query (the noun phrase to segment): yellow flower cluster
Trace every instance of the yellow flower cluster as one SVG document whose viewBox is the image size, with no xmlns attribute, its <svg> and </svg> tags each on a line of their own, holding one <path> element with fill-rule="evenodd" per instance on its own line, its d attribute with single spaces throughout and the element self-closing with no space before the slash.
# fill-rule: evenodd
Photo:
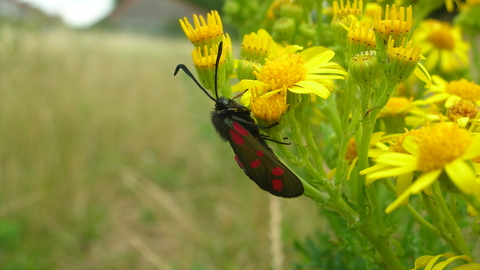
<svg viewBox="0 0 480 270">
<path fill-rule="evenodd" d="M 296 154 L 281 149 L 292 163 L 305 169 L 315 194 L 328 194 L 328 199 L 316 201 L 328 204 L 330 198 L 347 198 L 348 204 L 359 215 L 348 222 L 378 226 L 372 221 L 361 218 L 381 219 L 399 208 L 406 208 L 416 219 L 456 248 L 455 252 L 468 254 L 463 244 L 453 245 L 461 234 L 448 235 L 455 227 L 451 224 L 442 229 L 434 226 L 412 207 L 416 205 L 415 195 L 420 194 L 427 207 L 443 207 L 441 216 L 447 218 L 448 207 L 440 206 L 443 193 L 458 197 L 466 202 L 465 207 L 471 216 L 480 213 L 480 90 L 478 76 L 469 65 L 474 64 L 480 70 L 480 57 L 480 49 L 470 46 L 464 38 L 480 25 L 476 20 L 469 20 L 469 32 L 455 23 L 423 18 L 439 6 L 446 5 L 448 10 L 460 10 L 460 15 L 480 9 L 477 1 L 388 1 L 396 4 L 381 6 L 375 3 L 358 0 L 332 1 L 330 8 L 310 0 L 276 0 L 268 7 L 264 5 L 265 16 L 257 25 L 244 28 L 239 59 L 228 61 L 228 55 L 220 57 L 221 62 L 232 63 L 231 72 L 220 79 L 239 79 L 232 86 L 232 90 L 239 93 L 243 105 L 249 108 L 260 126 L 275 126 L 286 115 L 280 127 L 290 125 L 289 133 L 296 147 Z M 215 47 L 221 41 L 231 48 L 231 42 L 223 30 L 218 12 L 211 12 L 206 20 L 194 15 L 194 27 L 185 19 L 180 22 L 185 33 L 196 47 L 193 54 L 196 70 L 206 69 L 204 80 L 212 80 L 217 51 Z M 471 262 L 470 257 L 446 253 L 438 256 L 421 256 L 415 264 L 415 268 L 435 269 L 435 263 L 445 257 L 448 262 L 461 259 Z M 391 191 L 384 202 L 378 203 L 374 194 L 380 181 Z M 377 236 L 381 239 L 390 233 L 385 230 Z M 479 51 L 470 58 L 469 53 L 475 49 Z M 311 131 L 309 125 L 318 126 L 322 127 Z M 428 215 L 433 213 L 431 209 L 427 209 Z M 405 7 L 396 5 L 405 2 Z M 472 263 L 467 266 L 478 267 Z"/>
</svg>

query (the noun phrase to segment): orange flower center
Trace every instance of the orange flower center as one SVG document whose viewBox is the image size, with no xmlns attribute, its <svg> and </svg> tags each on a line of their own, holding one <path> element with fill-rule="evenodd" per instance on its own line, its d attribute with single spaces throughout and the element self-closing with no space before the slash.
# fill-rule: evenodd
<svg viewBox="0 0 480 270">
<path fill-rule="evenodd" d="M 455 42 L 454 38 L 451 33 L 450 27 L 446 24 L 442 24 L 443 26 L 439 28 L 434 30 L 428 35 L 427 40 L 433 44 L 436 48 L 449 50 L 453 50 L 455 46 Z"/>
<path fill-rule="evenodd" d="M 303 80 L 306 76 L 307 70 L 304 66 L 306 61 L 304 56 L 299 54 L 288 54 L 280 57 L 276 59 L 271 61 L 267 59 L 265 65 L 261 67 L 258 72 L 254 72 L 257 78 L 257 80 L 268 84 L 272 84 L 272 80 L 277 87 L 277 89 L 285 86 L 290 87 Z"/>
<path fill-rule="evenodd" d="M 426 136 L 417 139 L 418 147 L 418 157 L 417 170 L 427 172 L 443 168 L 445 165 L 462 156 L 470 145 L 473 139 L 469 132 L 457 126 L 443 123 L 429 129 L 425 134 Z"/>
<path fill-rule="evenodd" d="M 470 82 L 464 79 L 460 79 L 462 80 L 454 81 L 449 82 L 446 87 L 446 92 L 451 94 L 456 95 L 464 99 L 469 100 L 474 102 L 480 100 L 480 86 L 475 84 L 474 82 Z"/>
</svg>

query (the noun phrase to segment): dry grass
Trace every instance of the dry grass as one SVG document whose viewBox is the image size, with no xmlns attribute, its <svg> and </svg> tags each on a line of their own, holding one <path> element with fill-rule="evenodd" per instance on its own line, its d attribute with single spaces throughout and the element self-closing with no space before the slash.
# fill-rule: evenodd
<svg viewBox="0 0 480 270">
<path fill-rule="evenodd" d="M 3 26 L 0 30 L 0 234 L 8 245 L 0 245 L 4 255 L 0 257 L 1 269 L 268 269 L 271 262 L 269 235 L 268 194 L 258 189 L 237 167 L 227 144 L 220 141 L 209 123 L 208 114 L 213 105 L 183 74 L 173 78 L 174 67 L 179 63 L 190 65 L 190 44 L 185 40 L 178 41 L 166 39 L 106 33 L 81 33 L 64 30 L 52 30 L 48 32 L 32 32 Z M 296 258 L 291 242 L 312 232 L 319 221 L 309 199 L 282 200 L 285 270 Z M 6 227 L 18 229 L 10 232 Z"/>
</svg>

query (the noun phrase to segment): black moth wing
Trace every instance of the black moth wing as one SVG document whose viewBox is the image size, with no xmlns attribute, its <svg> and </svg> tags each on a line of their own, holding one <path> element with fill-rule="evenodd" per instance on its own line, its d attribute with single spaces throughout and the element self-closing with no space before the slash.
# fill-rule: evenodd
<svg viewBox="0 0 480 270">
<path fill-rule="evenodd" d="M 298 177 L 287 167 L 280 161 L 270 148 L 261 143 L 259 139 L 254 137 L 242 124 L 234 120 L 228 119 L 226 124 L 230 127 L 229 132 L 228 139 L 235 154 L 235 158 L 240 167 L 244 170 L 245 174 L 252 180 L 262 189 L 269 192 L 273 195 L 288 198 L 298 197 L 304 193 L 304 188 L 302 183 Z"/>
</svg>

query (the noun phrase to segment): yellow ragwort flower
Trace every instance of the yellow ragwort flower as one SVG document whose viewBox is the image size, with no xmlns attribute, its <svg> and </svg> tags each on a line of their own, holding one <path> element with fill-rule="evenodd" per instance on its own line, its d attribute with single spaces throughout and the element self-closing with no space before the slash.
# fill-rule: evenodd
<svg viewBox="0 0 480 270">
<path fill-rule="evenodd" d="M 260 29 L 257 33 L 253 33 L 245 35 L 241 46 L 240 58 L 237 65 L 237 77 L 239 80 L 248 79 L 255 79 L 254 70 L 254 66 L 260 66 L 264 64 L 266 59 L 270 53 L 274 45 L 273 38 L 269 35 L 267 31 Z"/>
<path fill-rule="evenodd" d="M 197 47 L 202 47 L 206 45 L 209 47 L 212 47 L 218 44 L 223 38 L 223 26 L 218 12 L 214 10 L 207 15 L 207 21 L 201 16 L 193 15 L 194 26 L 193 27 L 185 16 L 183 20 L 179 20 L 182 28 L 185 34 L 192 43 Z"/>
<path fill-rule="evenodd" d="M 273 60 L 267 60 L 265 64 L 254 72 L 257 80 L 243 80 L 239 83 L 248 90 L 252 84 L 260 82 L 272 85 L 272 89 L 279 89 L 285 86 L 291 92 L 301 94 L 314 94 L 326 99 L 334 89 L 333 79 L 344 79 L 348 74 L 337 63 L 329 62 L 334 57 L 334 52 L 322 47 L 312 47 L 300 53 L 289 53 L 281 56 Z M 250 91 L 247 91 L 242 98 L 242 104 L 244 99 L 249 99 Z"/>
<path fill-rule="evenodd" d="M 350 24 L 355 21 L 358 21 L 362 14 L 363 5 L 363 1 L 354 0 L 352 4 L 349 0 L 347 0 L 346 4 L 341 0 L 339 5 L 338 1 L 333 1 L 333 12 L 334 16 L 331 22 L 332 33 L 336 41 L 341 45 L 345 44 L 346 36 L 347 31 Z"/>
<path fill-rule="evenodd" d="M 408 114 L 414 107 L 413 98 L 407 99 L 409 98 L 403 97 L 391 97 L 388 102 L 382 111 L 380 112 L 378 117 L 399 116 L 404 116 Z"/>
<path fill-rule="evenodd" d="M 373 31 L 375 32 L 377 42 L 377 46 L 381 46 L 379 49 L 386 47 L 387 44 L 390 37 L 395 41 L 395 46 L 401 46 L 404 37 L 407 41 L 412 30 L 413 21 L 412 8 L 410 5 L 405 11 L 405 7 L 400 7 L 398 12 L 394 4 L 391 9 L 387 4 L 385 12 L 385 19 L 383 20 L 381 19 L 382 9 L 378 8 L 374 15 Z"/>
<path fill-rule="evenodd" d="M 420 60 L 420 56 L 421 48 L 418 44 L 412 45 L 412 40 L 405 44 L 405 38 L 403 38 L 402 46 L 394 47 L 395 42 L 390 35 L 388 42 L 387 51 L 386 50 L 387 56 L 385 63 L 385 74 L 388 79 L 398 83 L 402 82 L 410 77 L 417 67 L 418 61 Z"/>
<path fill-rule="evenodd" d="M 263 64 L 271 51 L 272 45 L 274 45 L 273 39 L 265 29 L 261 29 L 256 32 L 258 33 L 253 32 L 250 34 L 244 36 L 243 41 L 241 45 L 241 50 L 240 54 L 242 59 L 246 59 L 250 61 L 256 61 Z"/>
<path fill-rule="evenodd" d="M 279 121 L 281 116 L 284 114 L 288 107 L 286 101 L 287 89 L 285 85 L 280 89 L 273 91 L 269 91 L 268 89 L 270 85 L 265 84 L 263 85 L 256 85 L 250 90 L 251 94 L 251 110 L 256 119 L 262 120 L 268 123 L 275 123 Z"/>
<path fill-rule="evenodd" d="M 430 87 L 430 90 L 426 93 L 434 93 L 434 96 L 428 97 L 425 101 L 428 103 L 434 103 L 445 100 L 445 107 L 448 108 L 452 106 L 456 102 L 461 99 L 463 99 L 471 101 L 480 106 L 480 85 L 475 84 L 472 80 L 472 82 L 462 79 L 448 82 L 435 74 L 432 78 L 433 83 Z"/>
<path fill-rule="evenodd" d="M 352 21 L 349 28 L 346 41 L 346 51 L 345 55 L 346 63 L 348 64 L 350 58 L 355 55 L 361 52 L 366 51 L 375 50 L 376 46 L 375 39 L 375 35 L 371 27 L 371 23 L 368 21 Z"/>
<path fill-rule="evenodd" d="M 436 20 L 431 19 L 422 21 L 418 29 L 415 29 L 412 39 L 422 44 L 422 53 L 426 58 L 425 66 L 430 72 L 438 68 L 443 72 L 451 72 L 469 66 L 469 61 L 468 52 L 470 47 L 468 43 L 463 39 L 460 27 L 452 26 L 447 22 L 443 22 Z"/>
<path fill-rule="evenodd" d="M 229 35 L 223 33 L 223 26 L 218 12 L 214 10 L 209 13 L 206 20 L 201 16 L 193 15 L 194 25 L 190 24 L 186 16 L 183 20 L 179 20 L 182 28 L 185 34 L 194 45 L 192 53 L 193 61 L 200 81 L 204 87 L 210 90 L 214 90 L 215 76 L 214 77 L 216 61 L 219 45 L 223 41 L 223 49 L 218 69 L 218 86 L 223 96 L 231 97 L 231 90 L 229 86 L 226 86 L 226 81 L 232 73 L 234 64 L 231 41 Z"/>
<path fill-rule="evenodd" d="M 344 4 L 344 0 L 341 0 L 339 5 L 338 1 L 334 1 L 333 4 L 333 11 L 334 17 L 345 17 L 351 15 L 353 15 L 358 18 L 362 15 L 363 6 L 363 2 L 364 1 L 360 0 L 359 1 L 355 0 L 351 4 L 350 0 L 347 0 L 347 4 Z"/>
<path fill-rule="evenodd" d="M 453 121 L 461 123 L 463 118 L 467 123 L 470 119 L 475 119 L 477 115 L 480 111 L 480 107 L 472 102 L 472 101 L 461 99 L 456 102 L 450 107 L 448 109 L 446 115 Z"/>
<path fill-rule="evenodd" d="M 394 202 L 387 207 L 386 212 L 389 213 L 396 209 L 412 194 L 416 194 L 429 188 L 432 183 L 438 179 L 442 172 L 446 174 L 459 191 L 469 195 L 474 193 L 477 187 L 476 180 L 476 174 L 473 168 L 469 164 L 470 161 L 480 155 L 480 137 L 474 135 L 452 123 L 441 123 L 431 127 L 426 127 L 423 131 L 421 136 L 409 136 L 404 139 L 402 146 L 409 153 L 386 153 L 378 156 L 373 160 L 377 163 L 373 167 L 362 171 L 361 174 L 367 174 L 367 184 L 377 179 L 396 176 L 416 172 L 420 173 L 420 176 L 401 194 L 397 198 Z"/>
<path fill-rule="evenodd" d="M 207 89 L 214 90 L 215 70 L 216 60 L 218 52 L 218 47 L 207 47 L 206 45 L 202 47 L 195 47 L 192 53 L 192 59 L 200 81 L 203 86 Z M 226 54 L 222 52 L 219 63 L 218 71 L 218 81 L 222 82 L 225 81 L 227 75 L 225 70 L 226 58 Z M 227 48 L 227 46 L 231 48 L 231 44 L 228 38 L 228 42 L 225 43 Z"/>
</svg>

